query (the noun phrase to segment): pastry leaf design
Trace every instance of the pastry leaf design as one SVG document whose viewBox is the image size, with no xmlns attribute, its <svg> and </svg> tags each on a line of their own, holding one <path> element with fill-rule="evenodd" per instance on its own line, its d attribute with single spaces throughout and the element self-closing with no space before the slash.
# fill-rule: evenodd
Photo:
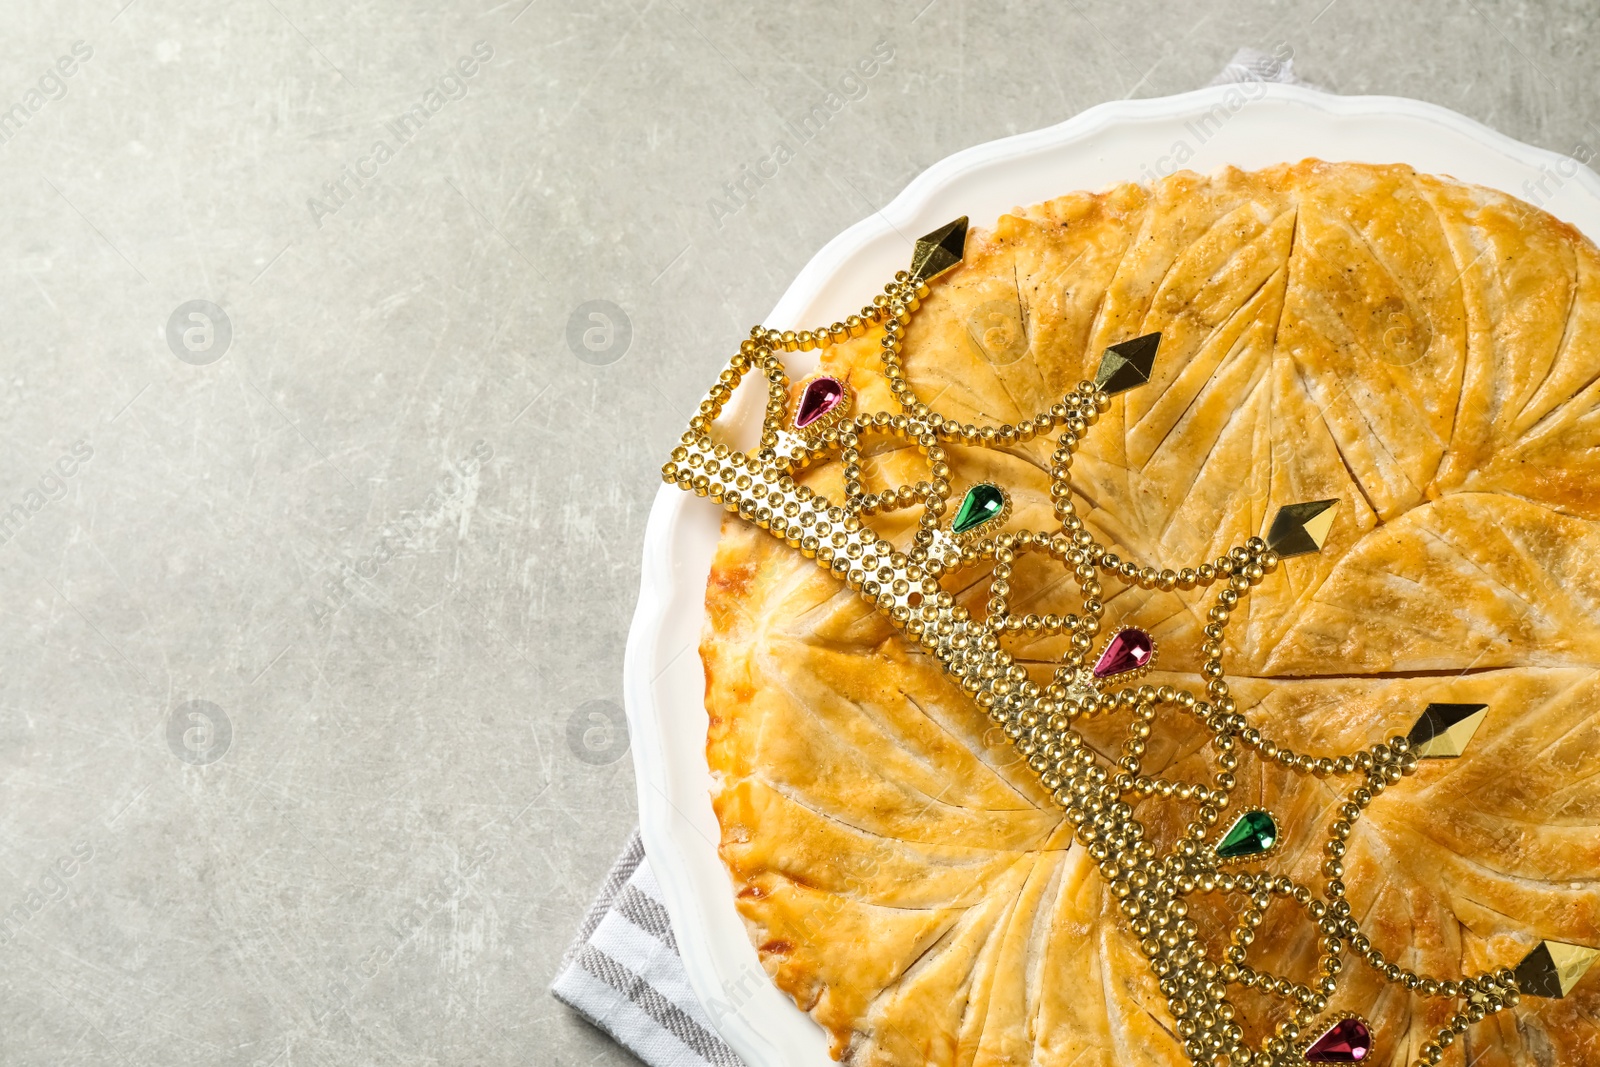
<svg viewBox="0 0 1600 1067">
<path fill-rule="evenodd" d="M 1431 762 L 1380 799 L 1350 838 L 1345 877 L 1355 914 L 1390 959 L 1421 972 L 1456 974 L 1513 964 L 1539 937 L 1600 945 L 1600 398 L 1600 254 L 1573 229 L 1505 195 L 1394 167 L 1309 162 L 1252 173 L 1232 171 L 1068 196 L 1012 215 L 969 239 L 965 263 L 940 281 L 907 333 L 906 370 L 919 395 L 948 417 L 985 424 L 1033 415 L 1089 375 L 1108 344 L 1159 329 L 1164 340 L 1150 385 L 1122 394 L 1088 436 L 1072 471 L 1081 514 L 1100 538 L 1140 565 L 1186 566 L 1257 534 L 1283 502 L 1338 497 L 1342 506 L 1324 551 L 1288 562 L 1254 591 L 1230 630 L 1226 662 L 1246 718 L 1300 752 L 1344 752 L 1408 730 L 1428 701 L 1488 703 L 1491 711 L 1464 759 Z M 727 520 L 709 584 L 703 645 L 721 847 L 746 921 L 768 971 L 832 1036 L 835 1055 L 855 1064 L 1183 1064 L 1161 993 L 1095 870 L 1030 769 L 933 661 L 909 648 L 869 606 L 797 552 L 735 518 Z M 1534 1000 L 1469 1030 L 1446 1064 L 1586 1063 L 1599 1035 L 1600 983 L 1590 979 L 1563 1000 Z M 1286 836 L 1273 868 L 1318 885 L 1318 833 L 1335 795 L 1316 781 L 1246 760 L 1236 797 L 1274 809 Z M 1163 649 L 1153 681 L 1198 687 L 1201 595 L 1108 585 L 1106 620 L 1150 631 Z M 1375 1024 L 1374 1065 L 1408 1063 L 1449 1015 L 1445 1005 L 1381 983 L 1352 955 L 1343 998 Z M 955 485 L 991 480 L 1012 494 L 1012 528 L 1050 529 L 1048 441 L 997 449 L 951 448 Z M 1253 964 L 1304 979 L 1314 960 L 1313 930 L 1287 908 L 1271 908 L 1251 950 Z M 870 336 L 830 349 L 824 369 L 851 384 L 862 411 L 894 410 Z M 1028 555 L 1013 568 L 1014 612 L 1073 611 L 1073 587 L 1061 569 Z M 1204 778 L 1202 737 L 1170 724 L 1151 739 L 1146 773 Z M 864 464 L 873 491 L 927 476 L 915 449 L 875 441 Z M 1057 637 L 1010 638 L 1013 653 L 1045 679 L 1063 647 Z M 1187 806 L 1154 798 L 1140 812 L 1155 832 L 1180 833 Z M 873 518 L 884 536 L 909 538 L 912 510 Z M 806 475 L 813 488 L 836 495 L 841 474 L 829 463 Z M 966 574 L 965 603 L 982 612 L 984 576 Z"/>
</svg>

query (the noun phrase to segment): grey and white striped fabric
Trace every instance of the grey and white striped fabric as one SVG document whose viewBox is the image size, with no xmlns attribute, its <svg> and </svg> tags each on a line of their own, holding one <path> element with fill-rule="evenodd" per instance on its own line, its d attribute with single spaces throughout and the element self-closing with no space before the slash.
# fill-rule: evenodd
<svg viewBox="0 0 1600 1067">
<path fill-rule="evenodd" d="M 743 1062 L 722 1042 L 689 984 L 656 881 L 645 858 L 640 835 L 635 831 L 589 910 L 551 988 L 552 994 L 602 1029 L 652 1067 L 744 1067 Z"/>
<path fill-rule="evenodd" d="M 551 988 L 552 994 L 609 1034 L 652 1067 L 744 1067 L 742 1062 L 720 1038 L 690 987 L 654 877 L 645 858 L 641 840 L 636 830 L 588 913 Z M 1271 82 L 1311 86 L 1293 73 L 1292 51 L 1280 48 L 1278 56 L 1247 48 L 1240 49 L 1212 83 Z"/>
<path fill-rule="evenodd" d="M 1240 48 L 1223 69 L 1209 84 L 1213 86 L 1251 82 L 1264 82 L 1299 85 L 1308 88 L 1322 88 L 1306 81 L 1293 74 L 1293 51 L 1280 45 L 1277 54 L 1271 54 L 1252 48 Z"/>
</svg>

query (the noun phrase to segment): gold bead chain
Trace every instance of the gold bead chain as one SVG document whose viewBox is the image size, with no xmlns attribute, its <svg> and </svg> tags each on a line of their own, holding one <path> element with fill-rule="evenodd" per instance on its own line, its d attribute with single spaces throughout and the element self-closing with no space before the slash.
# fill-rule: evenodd
<svg viewBox="0 0 1600 1067">
<path fill-rule="evenodd" d="M 1419 766 L 1412 740 L 1402 736 L 1338 757 L 1300 753 L 1247 725 L 1223 675 L 1224 628 L 1246 594 L 1280 568 L 1280 553 L 1258 536 L 1209 561 L 1170 570 L 1134 564 L 1099 543 L 1075 510 L 1069 478 L 1073 455 L 1113 399 L 1105 381 L 1083 381 L 1045 412 L 1013 425 L 978 426 L 943 417 L 915 395 L 901 362 L 906 327 L 939 270 L 900 273 L 861 313 L 818 330 L 780 332 L 757 326 L 719 377 L 663 469 L 664 480 L 712 500 L 785 541 L 856 590 L 937 661 L 1010 740 L 1071 822 L 1149 963 L 1190 1061 L 1220 1067 L 1350 1061 L 1315 1057 L 1328 1035 L 1371 1034 L 1360 1016 L 1328 1013 L 1350 951 L 1383 978 L 1419 995 L 1457 1001 L 1459 1010 L 1419 1049 L 1417 1064 L 1434 1064 L 1471 1023 L 1518 1004 L 1522 965 L 1454 978 L 1420 974 L 1396 964 L 1363 933 L 1346 898 L 1343 858 L 1354 825 L 1376 799 Z M 1102 578 L 1164 591 L 1218 587 L 1204 619 L 1200 694 L 1167 685 L 1114 686 L 1088 665 L 1104 616 Z M 1252 751 L 1263 764 L 1322 779 L 1352 779 L 1326 828 L 1321 891 L 1265 869 L 1233 869 L 1271 856 L 1284 836 L 1269 811 L 1243 812 L 1232 826 L 1272 826 L 1272 845 L 1232 856 L 1215 830 L 1233 800 L 1241 749 Z M 1055 433 L 1050 493 L 1059 529 L 997 532 L 1010 505 L 969 537 L 943 522 L 953 483 L 944 444 L 991 447 L 1021 443 Z M 778 354 L 837 344 L 881 325 L 883 373 L 901 411 L 858 413 L 821 433 L 806 435 L 787 425 L 789 380 Z M 1245 958 L 1272 901 L 1291 901 L 1319 931 L 1316 977 L 1306 984 L 1253 968 Z M 1205 729 L 1217 769 L 1210 782 L 1173 781 L 1143 772 L 1146 743 L 1161 716 L 1175 711 Z M 1013 565 L 1031 551 L 1068 567 L 1083 599 L 1080 613 L 1018 615 L 1010 609 Z M 753 369 L 765 375 L 769 394 L 758 448 L 749 455 L 712 440 L 710 431 L 742 377 Z M 910 442 L 928 459 L 927 479 L 868 494 L 861 471 L 860 438 L 870 432 Z M 1002 635 L 1070 634 L 1069 646 L 1048 685 L 1039 685 L 1000 644 Z M 1257 1045 L 1249 1047 L 1229 987 L 1255 989 L 1286 1002 L 1290 1015 Z M 1174 847 L 1158 852 L 1132 804 L 1151 797 L 1195 804 L 1193 816 Z M 1234 921 L 1225 948 L 1208 947 L 1189 911 L 1187 897 L 1220 894 Z M 939 578 L 990 561 L 992 568 L 985 612 L 978 618 L 956 602 Z M 1073 724 L 1082 717 L 1120 715 L 1130 723 L 1116 760 L 1095 751 Z M 865 526 L 862 517 L 918 504 L 923 508 L 904 552 Z M 834 455 L 844 468 L 844 499 L 836 503 L 796 481 L 796 474 Z M 949 241 L 948 227 L 919 242 L 919 260 L 926 242 Z"/>
</svg>

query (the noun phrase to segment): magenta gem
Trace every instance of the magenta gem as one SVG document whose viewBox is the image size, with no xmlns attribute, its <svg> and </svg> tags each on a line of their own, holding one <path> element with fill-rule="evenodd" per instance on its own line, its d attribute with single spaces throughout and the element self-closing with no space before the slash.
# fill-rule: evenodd
<svg viewBox="0 0 1600 1067">
<path fill-rule="evenodd" d="M 795 421 L 796 428 L 803 429 L 834 410 L 845 400 L 845 386 L 834 377 L 822 376 L 810 381 L 802 393 Z"/>
<path fill-rule="evenodd" d="M 1307 1063 L 1322 1064 L 1349 1064 L 1362 1062 L 1371 1050 L 1371 1037 L 1368 1025 L 1358 1018 L 1346 1018 L 1336 1023 L 1320 1036 L 1305 1052 L 1304 1057 Z"/>
<path fill-rule="evenodd" d="M 1105 678 L 1141 668 L 1149 663 L 1153 654 L 1153 642 L 1148 634 L 1139 629 L 1129 628 L 1120 631 L 1114 635 L 1093 670 L 1094 677 Z"/>
</svg>

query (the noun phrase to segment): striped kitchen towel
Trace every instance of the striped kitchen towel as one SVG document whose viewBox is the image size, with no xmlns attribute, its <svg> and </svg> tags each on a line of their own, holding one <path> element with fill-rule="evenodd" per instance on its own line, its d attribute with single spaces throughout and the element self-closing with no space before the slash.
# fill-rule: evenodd
<svg viewBox="0 0 1600 1067">
<path fill-rule="evenodd" d="M 744 1067 L 743 1062 L 723 1043 L 689 984 L 657 883 L 644 856 L 643 844 L 636 829 L 585 918 L 550 990 L 553 995 L 599 1027 L 652 1067 Z"/>
<path fill-rule="evenodd" d="M 553 995 L 599 1027 L 652 1067 L 745 1067 L 732 1050 L 722 1041 L 689 984 L 654 877 L 645 858 L 637 829 L 607 878 L 566 955 L 551 989 Z M 1317 88 L 1294 75 L 1292 50 L 1281 46 L 1274 55 L 1248 48 L 1240 49 L 1211 84 L 1216 85 L 1246 82 L 1278 82 Z"/>
<path fill-rule="evenodd" d="M 1281 43 L 1273 54 L 1250 48 L 1240 48 L 1223 69 L 1209 84 L 1213 86 L 1251 82 L 1265 82 L 1297 85 L 1314 89 L 1323 88 L 1298 77 L 1293 70 L 1293 50 Z"/>
</svg>

